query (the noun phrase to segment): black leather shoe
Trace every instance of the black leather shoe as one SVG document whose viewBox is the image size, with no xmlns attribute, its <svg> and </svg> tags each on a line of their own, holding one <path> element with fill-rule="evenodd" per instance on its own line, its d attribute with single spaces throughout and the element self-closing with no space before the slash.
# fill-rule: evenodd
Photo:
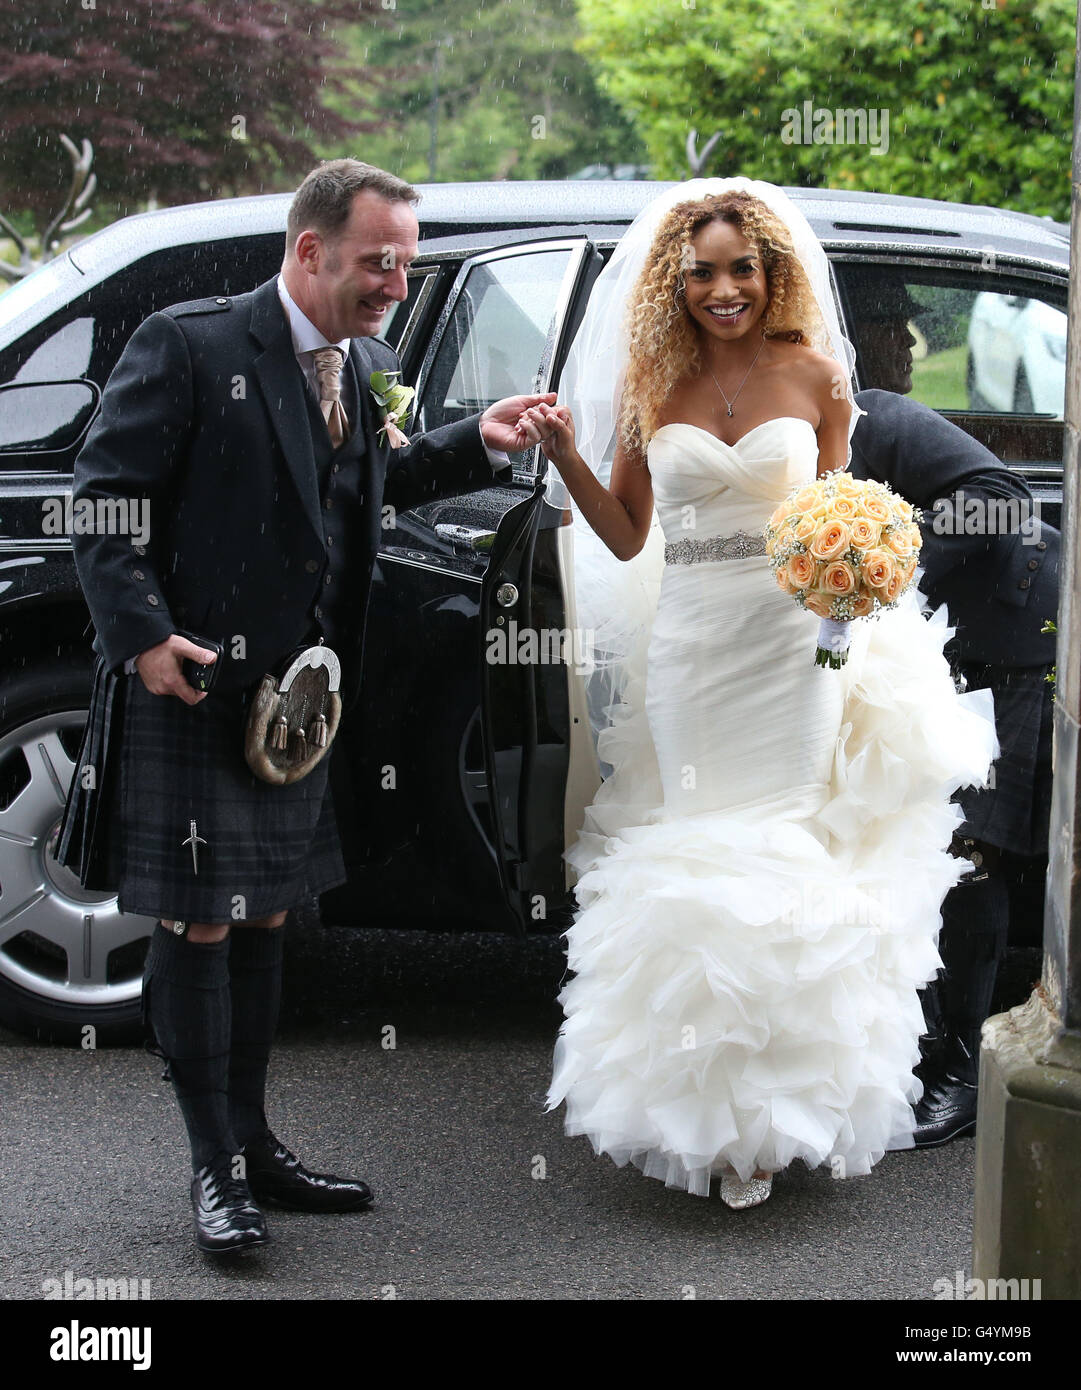
<svg viewBox="0 0 1081 1390">
<path fill-rule="evenodd" d="M 975 1132 L 977 1115 L 978 1047 L 978 1030 L 959 1031 L 946 1028 L 934 1048 L 915 1070 L 924 1082 L 924 1093 L 915 1108 L 914 1144 L 916 1148 L 934 1147 Z"/>
<path fill-rule="evenodd" d="M 248 1182 L 232 1177 L 230 1156 L 199 1168 L 192 1181 L 191 1192 L 197 1248 L 208 1253 L 226 1253 L 268 1243 L 269 1236 L 263 1214 L 255 1203 Z"/>
<path fill-rule="evenodd" d="M 975 1133 L 977 1116 L 977 1086 L 947 1074 L 929 1081 L 921 1099 L 915 1108 L 914 1146 L 918 1148 L 932 1147 Z"/>
<path fill-rule="evenodd" d="M 268 1201 L 289 1209 L 313 1212 L 344 1212 L 366 1208 L 372 1201 L 372 1193 L 364 1181 L 311 1172 L 268 1130 L 265 1136 L 244 1145 L 241 1150 L 247 1164 L 246 1177 L 252 1192 L 259 1201 Z"/>
</svg>

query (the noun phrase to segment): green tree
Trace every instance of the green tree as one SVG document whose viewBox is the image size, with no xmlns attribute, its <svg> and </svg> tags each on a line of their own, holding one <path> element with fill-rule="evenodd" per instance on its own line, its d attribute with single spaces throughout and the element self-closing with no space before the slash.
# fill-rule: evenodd
<svg viewBox="0 0 1081 1390">
<path fill-rule="evenodd" d="M 1011 207 L 1064 219 L 1068 216 L 1075 29 L 1075 0 L 996 0 L 892 0 L 888 7 L 855 0 L 722 0 L 577 0 L 582 33 L 578 48 L 594 65 L 600 86 L 634 123 L 649 150 L 656 177 L 686 177 L 686 132 L 723 133 L 704 172 L 723 176 L 738 173 L 786 184 L 861 189 Z M 813 114 L 840 109 L 870 116 L 863 144 L 845 138 L 858 128 Z M 813 113 L 810 133 L 802 120 L 807 109 Z"/>
<path fill-rule="evenodd" d="M 392 22 L 383 28 L 354 31 L 347 43 L 355 64 L 396 74 L 384 95 L 385 127 L 357 142 L 325 140 L 321 148 L 328 156 L 354 152 L 411 180 L 560 178 L 589 163 L 641 162 L 644 150 L 629 121 L 597 87 L 589 63 L 574 50 L 579 33 L 573 0 L 413 0 L 385 10 Z"/>
</svg>

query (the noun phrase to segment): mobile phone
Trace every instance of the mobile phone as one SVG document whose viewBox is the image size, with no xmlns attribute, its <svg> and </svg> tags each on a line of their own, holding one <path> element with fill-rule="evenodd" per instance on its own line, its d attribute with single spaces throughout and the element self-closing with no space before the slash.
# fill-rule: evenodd
<svg viewBox="0 0 1081 1390">
<path fill-rule="evenodd" d="M 192 658 L 184 658 L 182 662 L 183 675 L 193 689 L 207 694 L 213 687 L 223 656 L 224 649 L 222 644 L 212 639 L 179 629 L 176 634 L 198 646 L 215 652 L 216 660 L 211 663 L 201 663 Z"/>
</svg>

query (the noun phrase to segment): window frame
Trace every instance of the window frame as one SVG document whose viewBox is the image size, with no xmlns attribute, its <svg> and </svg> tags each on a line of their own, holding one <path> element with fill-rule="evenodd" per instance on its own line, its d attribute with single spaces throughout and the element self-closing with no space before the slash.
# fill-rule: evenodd
<svg viewBox="0 0 1081 1390">
<path fill-rule="evenodd" d="M 906 279 L 910 270 L 918 281 L 920 270 L 955 277 L 954 287 L 963 288 L 964 275 L 996 278 L 999 284 L 974 286 L 974 294 L 982 290 L 1001 294 L 1025 293 L 1025 286 L 1047 286 L 1055 291 L 1055 297 L 1027 293 L 1028 298 L 1042 298 L 1044 302 L 1067 313 L 1069 286 L 1069 269 L 1035 257 L 996 253 L 990 245 L 979 253 L 959 250 L 952 255 L 922 253 L 917 249 L 873 246 L 857 249 L 850 243 L 832 244 L 823 243 L 834 275 L 836 294 L 844 333 L 855 344 L 849 311 L 850 295 L 843 268 L 848 264 L 860 269 L 876 265 Z M 994 435 L 1009 431 L 1022 438 L 1025 431 L 1053 431 L 1058 442 L 1049 438 L 1040 458 L 1004 457 L 1002 461 L 1030 482 L 1043 490 L 1061 485 L 1065 421 L 1043 416 L 941 409 L 935 412 L 971 435 L 1001 458 Z M 854 371 L 854 390 L 866 389 Z M 988 255 L 994 256 L 994 269 L 983 264 Z"/>
<path fill-rule="evenodd" d="M 525 255 L 534 255 L 563 250 L 570 252 L 553 309 L 552 321 L 538 368 L 538 393 L 550 389 L 555 354 L 585 261 L 593 244 L 587 235 L 572 236 L 562 235 L 507 244 L 462 257 L 451 285 L 434 324 L 416 375 L 417 401 L 422 401 L 437 356 L 456 313 L 470 275 L 476 267 Z M 540 447 L 535 445 L 530 463 L 515 464 L 513 470 L 514 483 L 535 486 L 544 471 Z M 529 383 L 522 383 L 521 390 L 524 395 L 529 389 Z"/>
</svg>

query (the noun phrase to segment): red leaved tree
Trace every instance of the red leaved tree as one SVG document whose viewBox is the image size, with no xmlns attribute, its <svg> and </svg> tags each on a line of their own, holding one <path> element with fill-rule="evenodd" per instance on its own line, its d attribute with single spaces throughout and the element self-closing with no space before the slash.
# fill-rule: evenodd
<svg viewBox="0 0 1081 1390">
<path fill-rule="evenodd" d="M 378 107 L 382 74 L 350 64 L 334 36 L 346 25 L 385 23 L 393 14 L 380 0 L 293 0 L 287 5 L 266 0 L 44 0 L 0 7 L 0 210 L 41 215 L 62 204 L 72 168 L 59 137 L 63 134 L 92 143 L 100 199 L 124 213 L 151 196 L 164 204 L 293 186 L 317 160 L 316 141 L 363 135 L 386 122 Z M 337 93 L 336 112 L 322 98 Z"/>
</svg>

